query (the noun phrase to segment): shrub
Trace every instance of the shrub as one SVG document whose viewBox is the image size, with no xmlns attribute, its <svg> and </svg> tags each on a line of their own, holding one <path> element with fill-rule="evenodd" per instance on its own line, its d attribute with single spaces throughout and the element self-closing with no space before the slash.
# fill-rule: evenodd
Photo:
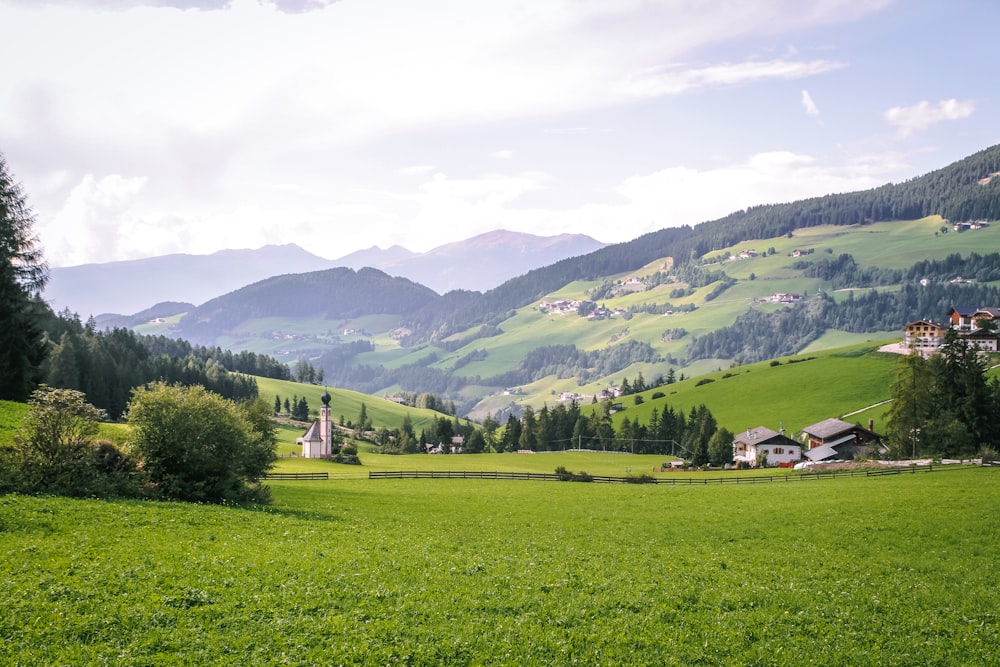
<svg viewBox="0 0 1000 667">
<path fill-rule="evenodd" d="M 638 475 L 630 475 L 625 478 L 626 483 L 637 484 L 644 484 L 657 483 L 656 479 L 651 474 L 643 473 Z"/>
<path fill-rule="evenodd" d="M 6 452 L 0 465 L 0 491 L 17 491 L 31 493 L 46 493 L 76 497 L 89 496 L 105 497 L 138 495 L 140 485 L 137 479 L 135 463 L 110 441 L 94 441 L 99 421 L 107 415 L 103 411 L 88 403 L 84 394 L 80 391 L 42 387 L 32 393 L 28 412 L 14 437 L 15 447 Z"/>
<path fill-rule="evenodd" d="M 141 457 L 144 469 L 157 493 L 172 499 L 202 502 L 238 502 L 267 499 L 267 491 L 259 483 L 275 460 L 276 441 L 273 430 L 262 432 L 256 418 L 257 407 L 240 408 L 230 401 L 199 386 L 185 387 L 157 383 L 134 391 L 128 411 L 128 421 L 132 428 L 133 445 Z"/>
<path fill-rule="evenodd" d="M 715 381 L 711 378 L 702 378 L 697 382 L 695 386 L 701 386 Z"/>
</svg>

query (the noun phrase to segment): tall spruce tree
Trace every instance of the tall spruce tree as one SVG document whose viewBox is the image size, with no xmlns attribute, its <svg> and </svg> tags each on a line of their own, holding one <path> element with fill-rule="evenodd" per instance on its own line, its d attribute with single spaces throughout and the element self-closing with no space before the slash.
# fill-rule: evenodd
<svg viewBox="0 0 1000 667">
<path fill-rule="evenodd" d="M 4 156 L 0 153 L 0 320 L 3 324 L 0 328 L 0 399 L 25 400 L 35 387 L 38 366 L 44 358 L 45 347 L 42 343 L 40 321 L 47 309 L 38 297 L 47 280 L 47 269 L 39 242 L 34 230 L 34 215 L 20 186 L 9 171 Z"/>
</svg>

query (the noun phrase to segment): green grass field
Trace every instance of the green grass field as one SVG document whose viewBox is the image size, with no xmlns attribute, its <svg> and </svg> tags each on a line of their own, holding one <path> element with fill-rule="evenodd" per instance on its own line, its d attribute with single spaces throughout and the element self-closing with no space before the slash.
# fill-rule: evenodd
<svg viewBox="0 0 1000 667">
<path fill-rule="evenodd" d="M 576 664 L 723 665 L 993 665 L 1000 640 L 1000 590 L 993 582 L 1000 531 L 993 515 L 1000 498 L 1000 473 L 995 469 L 969 468 L 880 478 L 839 478 L 811 482 L 678 487 L 483 480 L 349 480 L 271 483 L 276 503 L 264 509 L 14 496 L 0 497 L 0 663 L 15 665 L 272 665 L 276 664 L 537 665 Z"/>
</svg>

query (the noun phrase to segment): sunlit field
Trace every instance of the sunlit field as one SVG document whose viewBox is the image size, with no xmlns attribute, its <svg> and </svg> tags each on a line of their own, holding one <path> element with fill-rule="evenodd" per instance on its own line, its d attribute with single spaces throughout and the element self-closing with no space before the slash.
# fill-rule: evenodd
<svg viewBox="0 0 1000 667">
<path fill-rule="evenodd" d="M 77 500 L 15 496 L 0 497 L 0 642 L 4 664 L 146 665 L 155 664 L 464 664 L 837 665 L 992 664 L 997 656 L 1000 597 L 995 579 L 1000 479 L 997 469 L 965 468 L 874 478 L 837 478 L 794 484 L 663 486 L 488 480 L 348 480 L 271 482 L 275 504 L 257 509 L 130 501 Z M 582 459 L 579 467 L 597 470 L 598 462 Z"/>
</svg>

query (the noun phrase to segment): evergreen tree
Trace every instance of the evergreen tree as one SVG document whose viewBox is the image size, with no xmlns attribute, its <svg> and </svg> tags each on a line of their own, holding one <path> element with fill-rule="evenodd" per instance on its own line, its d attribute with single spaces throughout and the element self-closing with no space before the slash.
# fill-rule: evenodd
<svg viewBox="0 0 1000 667">
<path fill-rule="evenodd" d="M 0 399 L 25 400 L 34 388 L 38 379 L 38 368 L 44 358 L 45 347 L 42 341 L 41 322 L 47 311 L 39 296 L 47 280 L 47 269 L 37 237 L 33 231 L 34 216 L 19 185 L 8 170 L 4 156 L 0 153 L 0 323 Z"/>
<path fill-rule="evenodd" d="M 538 445 L 537 434 L 537 424 L 533 409 L 529 404 L 525 409 L 522 419 L 522 426 L 518 443 L 518 449 L 529 450 L 535 451 Z"/>
<path fill-rule="evenodd" d="M 274 407 L 274 411 L 276 414 L 281 412 L 281 408 L 282 406 L 280 398 L 280 396 L 276 394 L 275 399 Z"/>
<path fill-rule="evenodd" d="M 733 447 L 734 435 L 725 428 L 719 428 L 712 436 L 708 444 L 708 450 L 709 462 L 712 466 L 719 467 L 733 463 Z"/>
</svg>

